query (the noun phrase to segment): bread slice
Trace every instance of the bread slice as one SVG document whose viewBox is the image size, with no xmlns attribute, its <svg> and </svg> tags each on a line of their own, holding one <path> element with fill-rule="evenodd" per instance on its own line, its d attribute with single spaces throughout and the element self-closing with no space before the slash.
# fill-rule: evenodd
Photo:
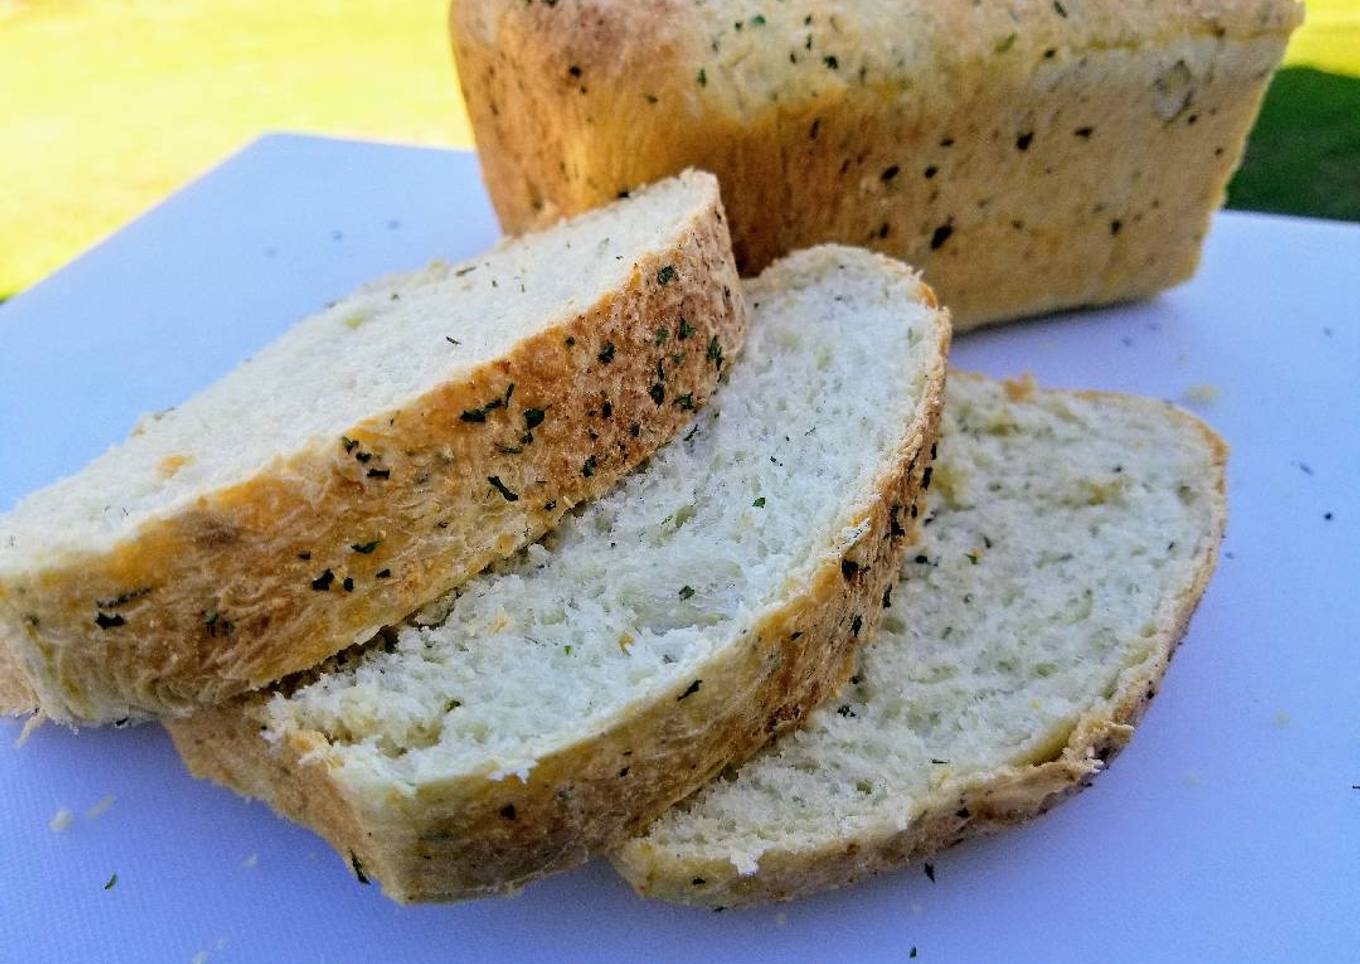
<svg viewBox="0 0 1360 964">
<path fill-rule="evenodd" d="M 1161 402 L 1118 395 L 1048 392 L 951 373 L 929 515 L 885 606 L 891 605 L 878 636 L 863 649 L 857 673 L 795 732 L 665 815 L 614 855 L 615 867 L 643 894 L 686 904 L 725 906 L 793 898 L 891 869 L 972 836 L 1032 819 L 1088 784 L 1132 737 L 1212 572 L 1224 524 L 1224 444 L 1199 421 Z"/>
<path fill-rule="evenodd" d="M 31 683 L 42 712 L 57 720 L 95 722 L 186 712 L 302 670 L 359 641 L 543 534 L 572 506 L 599 495 L 692 417 L 686 406 L 705 404 L 726 359 L 741 347 L 745 320 L 716 182 L 709 174 L 687 173 L 612 206 L 453 267 L 442 264 L 376 282 L 300 324 L 229 375 L 180 407 L 145 419 L 129 438 L 74 475 L 30 496 L 0 520 L 0 638 Z"/>
<path fill-rule="evenodd" d="M 1219 205 L 1272 72 L 1304 7 L 1295 0 L 972 0 L 843 0 L 831 6 L 817 0 L 636 3 L 631 0 L 566 0 L 557 4 L 502 0 L 455 0 L 451 7 L 452 44 L 489 191 L 503 225 L 514 231 L 606 202 L 625 191 L 691 165 L 714 172 L 722 183 L 739 271 L 752 275 L 783 252 L 827 241 L 869 246 L 916 265 L 952 312 L 956 330 L 1059 308 L 1138 298 L 1184 280 L 1193 272 L 1211 211 Z"/>
<path fill-rule="evenodd" d="M 400 901 L 459 899 L 502 893 L 616 846 L 675 801 L 798 720 L 848 675 L 854 645 L 871 631 L 905 545 L 931 452 L 942 394 L 949 322 L 917 277 L 901 264 L 858 250 L 830 247 L 799 253 L 775 265 L 745 289 L 753 320 L 745 354 L 706 412 L 640 472 L 513 562 L 469 583 L 436 625 L 409 628 L 272 694 L 170 724 L 176 745 L 193 772 L 268 801 L 282 814 L 318 830 L 363 874 Z"/>
</svg>

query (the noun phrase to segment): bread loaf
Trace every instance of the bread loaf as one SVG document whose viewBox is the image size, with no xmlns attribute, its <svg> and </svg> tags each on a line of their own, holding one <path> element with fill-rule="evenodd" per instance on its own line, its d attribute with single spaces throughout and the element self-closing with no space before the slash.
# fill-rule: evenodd
<svg viewBox="0 0 1360 964">
<path fill-rule="evenodd" d="M 826 241 L 869 246 L 918 266 L 953 314 L 956 330 L 1055 309 L 1145 297 L 1191 276 L 1212 210 L 1219 205 L 1268 81 L 1303 10 L 1295 0 L 896 0 L 783 0 L 779 2 L 634 0 L 453 0 L 451 29 L 458 70 L 492 200 L 507 231 L 519 231 L 605 202 L 689 165 L 713 171 L 722 183 L 739 271 L 753 275 L 782 252 Z"/>
</svg>

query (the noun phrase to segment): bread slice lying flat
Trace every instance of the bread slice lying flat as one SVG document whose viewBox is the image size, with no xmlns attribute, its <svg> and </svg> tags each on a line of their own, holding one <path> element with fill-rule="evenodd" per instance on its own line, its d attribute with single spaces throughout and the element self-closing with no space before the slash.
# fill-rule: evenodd
<svg viewBox="0 0 1360 964">
<path fill-rule="evenodd" d="M 299 325 L 219 382 L 178 408 L 144 420 L 128 439 L 76 474 L 32 495 L 0 521 L 0 634 L 34 690 L 31 704 L 56 720 L 96 722 L 190 711 L 315 665 L 537 538 L 575 504 L 600 494 L 668 438 L 706 401 L 728 359 L 741 348 L 745 319 L 715 180 L 691 172 L 541 234 L 506 243 L 477 259 L 377 281 Z"/>
<path fill-rule="evenodd" d="M 752 275 L 783 252 L 829 241 L 869 246 L 916 265 L 954 314 L 956 330 L 1062 307 L 1138 298 L 1183 280 L 1193 272 L 1211 211 L 1219 205 L 1270 77 L 1304 8 L 1293 0 L 809 0 L 638 3 L 634 0 L 453 0 L 449 17 L 458 70 L 489 190 L 503 225 L 512 231 L 607 202 L 623 191 L 690 166 L 712 171 L 722 183 L 739 271 Z"/>
<path fill-rule="evenodd" d="M 1129 741 L 1213 570 L 1224 523 L 1224 445 L 1199 421 L 1163 403 L 1126 396 L 1048 392 L 951 373 L 929 513 L 890 596 L 883 628 L 863 650 L 856 674 L 794 732 L 668 813 L 617 852 L 614 865 L 641 893 L 677 902 L 718 907 L 789 898 L 842 885 L 926 856 L 957 841 L 1034 818 L 1087 784 Z"/>
<path fill-rule="evenodd" d="M 871 631 L 906 544 L 935 436 L 949 329 L 929 290 L 902 264 L 859 250 L 830 247 L 795 254 L 746 287 L 753 323 L 745 352 L 705 413 L 617 490 L 570 518 L 545 542 L 467 586 L 435 625 L 406 628 L 283 689 L 169 725 L 176 745 L 193 772 L 270 802 L 279 812 L 319 831 L 362 873 L 398 900 L 447 900 L 502 893 L 624 842 L 659 812 L 797 721 L 849 674 L 854 645 Z"/>
</svg>

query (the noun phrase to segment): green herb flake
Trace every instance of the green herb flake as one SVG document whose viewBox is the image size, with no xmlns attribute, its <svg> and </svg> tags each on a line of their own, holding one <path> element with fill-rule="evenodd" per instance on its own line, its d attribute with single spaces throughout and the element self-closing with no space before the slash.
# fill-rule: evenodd
<svg viewBox="0 0 1360 964">
<path fill-rule="evenodd" d="M 1006 37 L 996 42 L 994 46 L 994 51 L 998 54 L 1006 53 L 1012 48 L 1017 38 L 1017 34 L 1013 32 Z"/>
<path fill-rule="evenodd" d="M 766 18 L 761 14 L 757 14 L 750 18 L 749 23 L 754 26 L 762 26 L 766 24 Z"/>
<path fill-rule="evenodd" d="M 100 628 L 106 630 L 123 626 L 126 621 L 120 614 L 109 615 L 102 612 L 97 612 L 95 623 Z"/>
<path fill-rule="evenodd" d="M 918 956 L 918 950 L 916 946 L 912 945 L 908 955 L 910 959 L 916 959 Z"/>
<path fill-rule="evenodd" d="M 665 392 L 664 387 L 660 384 L 654 384 L 649 391 L 649 395 L 658 407 L 664 402 L 665 396 Z"/>
<path fill-rule="evenodd" d="M 702 87 L 706 87 L 707 83 L 706 69 L 700 68 L 697 74 L 697 83 Z"/>
<path fill-rule="evenodd" d="M 545 417 L 545 413 L 543 409 L 537 408 L 525 409 L 523 415 L 526 427 L 531 430 L 541 425 Z"/>
<path fill-rule="evenodd" d="M 383 543 L 384 539 L 377 539 L 368 542 L 362 543 L 351 544 L 350 548 L 355 552 L 361 554 L 371 554 Z"/>
<path fill-rule="evenodd" d="M 463 411 L 460 416 L 461 421 L 471 423 L 484 423 L 486 420 L 486 409 L 482 408 L 476 408 Z"/>
<path fill-rule="evenodd" d="M 657 280 L 660 285 L 665 286 L 671 283 L 678 277 L 678 273 L 673 265 L 666 265 L 658 271 Z"/>
<path fill-rule="evenodd" d="M 111 890 L 117 884 L 119 877 L 116 871 L 110 877 L 103 887 L 105 891 Z"/>
<path fill-rule="evenodd" d="M 359 883 L 368 885 L 370 882 L 364 872 L 362 863 L 354 852 L 350 850 L 350 861 L 353 870 Z"/>
<path fill-rule="evenodd" d="M 674 404 L 683 410 L 694 410 L 695 407 L 692 393 L 687 393 L 678 397 L 674 400 Z"/>
<path fill-rule="evenodd" d="M 686 319 L 681 317 L 677 336 L 680 341 L 686 340 L 695 333 L 696 329 L 688 323 Z"/>
<path fill-rule="evenodd" d="M 332 570 L 328 568 L 322 573 L 311 581 L 311 588 L 316 591 L 328 591 L 335 578 Z"/>
<path fill-rule="evenodd" d="M 608 364 L 612 362 L 615 356 L 616 348 L 612 342 L 606 342 L 602 349 L 597 355 L 598 359 L 601 363 Z"/>
<path fill-rule="evenodd" d="M 965 554 L 970 561 L 972 565 L 977 565 L 980 560 L 980 553 L 973 549 Z"/>
<path fill-rule="evenodd" d="M 519 495 L 507 488 L 498 476 L 490 476 L 486 479 L 492 487 L 503 496 L 506 501 L 511 502 L 515 502 L 519 500 Z"/>
<path fill-rule="evenodd" d="M 687 600 L 695 595 L 695 590 L 692 586 L 684 585 L 678 592 L 679 597 L 683 600 Z"/>
<path fill-rule="evenodd" d="M 583 476 L 588 478 L 594 476 L 597 466 L 597 460 L 596 456 L 592 454 L 585 461 L 582 466 L 581 473 Z"/>
<path fill-rule="evenodd" d="M 342 445 L 346 453 L 350 453 L 359 445 L 359 441 L 343 436 L 341 438 Z"/>
<path fill-rule="evenodd" d="M 669 337 L 669 333 L 663 328 L 658 328 L 655 333 L 654 344 L 659 346 L 665 344 Z"/>
<path fill-rule="evenodd" d="M 682 701 L 700 690 L 703 680 L 697 679 L 693 681 L 681 695 L 677 697 L 677 701 Z"/>
<path fill-rule="evenodd" d="M 926 862 L 924 865 L 924 873 L 933 884 L 936 880 L 935 875 L 935 868 L 932 863 Z"/>
<path fill-rule="evenodd" d="M 718 338 L 715 334 L 709 341 L 706 352 L 706 360 L 713 362 L 720 369 L 723 362 L 723 350 Z"/>
<path fill-rule="evenodd" d="M 752 502 L 753 507 L 760 508 L 764 508 L 766 505 L 766 498 L 762 496 L 757 498 Z"/>
</svg>

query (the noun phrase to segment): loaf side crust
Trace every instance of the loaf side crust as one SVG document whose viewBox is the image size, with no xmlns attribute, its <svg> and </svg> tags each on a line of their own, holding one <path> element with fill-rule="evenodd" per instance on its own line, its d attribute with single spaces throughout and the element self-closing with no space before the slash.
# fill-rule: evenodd
<svg viewBox="0 0 1360 964">
<path fill-rule="evenodd" d="M 720 198 L 714 190 L 711 203 L 684 229 L 676 246 L 640 259 L 625 286 L 560 325 L 521 341 L 508 355 L 427 393 L 412 404 L 367 418 L 324 447 L 276 461 L 250 480 L 206 496 L 181 513 L 149 523 L 110 551 L 63 558 L 41 571 L 0 580 L 0 638 L 48 717 L 71 724 L 181 715 L 275 681 L 361 641 L 550 530 L 572 506 L 599 496 L 687 423 L 691 413 L 669 401 L 688 393 L 696 407 L 708 401 L 721 372 L 704 354 L 710 338 L 735 358 L 744 340 L 746 318 Z M 658 344 L 656 329 L 674 327 L 682 316 L 697 332 L 683 352 Z M 649 393 L 660 382 L 667 401 L 658 404 Z M 166 559 L 176 560 L 174 580 L 166 577 Z M 532 408 L 545 412 L 540 424 L 530 425 Z M 482 421 L 462 417 L 480 410 Z"/>
<path fill-rule="evenodd" d="M 713 171 L 722 183 L 739 271 L 752 276 L 785 252 L 828 241 L 871 247 L 918 266 L 952 312 L 956 330 L 1064 308 L 1144 298 L 1190 277 L 1267 85 L 1303 8 L 1292 0 L 1168 0 L 1136 5 L 1104 0 L 1065 3 L 903 3 L 892 25 L 877 24 L 872 4 L 841 5 L 833 32 L 823 32 L 824 10 L 796 34 L 775 33 L 775 22 L 718 29 L 687 3 L 565 0 L 551 7 L 500 0 L 456 0 L 451 9 L 451 31 L 458 70 L 493 203 L 507 232 L 520 232 L 563 214 L 588 209 L 687 166 Z"/>
<path fill-rule="evenodd" d="M 1162 683 L 1163 677 L 1215 568 L 1227 517 L 1225 475 L 1228 448 L 1221 438 L 1197 418 L 1177 409 L 1170 409 L 1189 432 L 1201 434 L 1212 451 L 1218 498 L 1212 529 L 1200 547 L 1194 578 L 1181 588 L 1156 630 L 1148 657 L 1122 673 L 1111 701 L 1080 716 L 1064 745 L 1049 759 L 1028 765 L 1002 767 L 983 774 L 951 780 L 936 788 L 905 830 L 886 826 L 831 842 L 821 849 L 796 852 L 780 848 L 763 853 L 756 874 L 742 876 L 729 860 L 684 859 L 635 837 L 610 856 L 615 868 L 640 895 L 693 906 L 732 907 L 787 900 L 845 886 L 926 858 L 966 839 L 996 832 L 1031 821 L 1088 787 L 1128 743 Z M 1115 393 L 1073 392 L 1077 397 L 1119 399 Z M 1027 382 L 1011 388 L 1023 394 L 1031 389 Z M 952 372 L 950 378 L 972 377 Z"/>
<path fill-rule="evenodd" d="M 882 454 L 875 490 L 861 503 L 855 540 L 824 558 L 803 584 L 788 588 L 784 601 L 762 615 L 738 644 L 726 646 L 689 682 L 591 737 L 539 759 L 526 779 L 485 775 L 460 777 L 400 799 L 356 799 L 329 777 L 325 740 L 315 732 L 294 733 L 273 748 L 261 738 L 263 702 L 260 696 L 166 724 L 190 772 L 269 803 L 280 814 L 315 829 L 367 876 L 379 879 L 387 895 L 402 902 L 459 900 L 514 892 L 529 882 L 611 850 L 728 765 L 741 760 L 797 723 L 851 674 L 856 646 L 871 634 L 882 610 L 879 602 L 913 536 L 911 507 L 924 501 L 922 481 L 933 451 L 944 390 L 949 330 L 946 311 L 937 313 L 938 362 L 925 376 L 926 389 L 914 423 L 904 427 L 899 445 Z M 922 297 L 935 308 L 933 294 L 921 284 Z"/>
</svg>

